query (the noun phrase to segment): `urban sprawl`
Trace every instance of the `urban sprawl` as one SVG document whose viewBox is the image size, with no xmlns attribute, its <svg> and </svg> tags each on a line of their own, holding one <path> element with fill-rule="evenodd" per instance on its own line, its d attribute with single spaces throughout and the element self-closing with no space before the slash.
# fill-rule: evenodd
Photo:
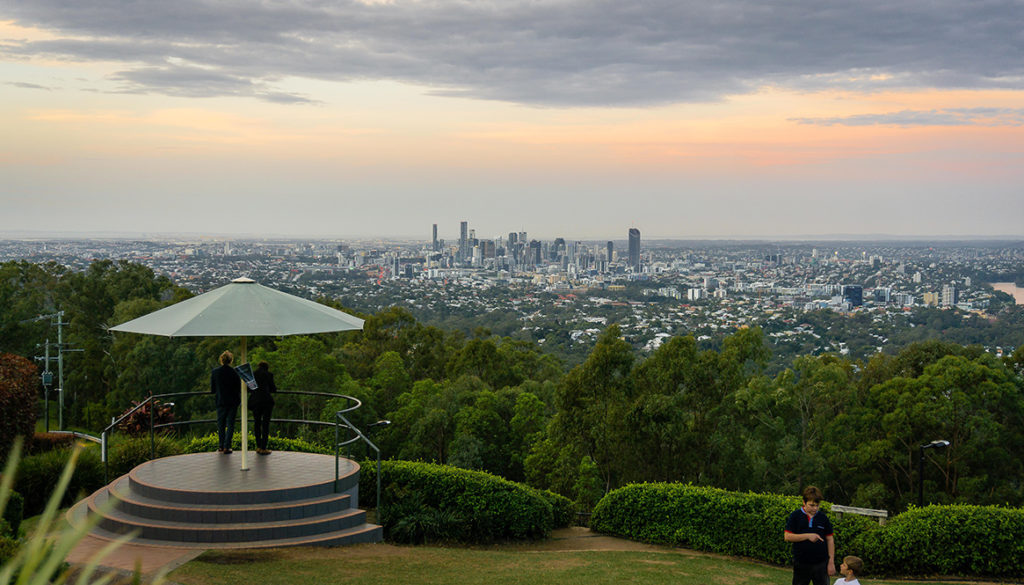
<svg viewBox="0 0 1024 585">
<path fill-rule="evenodd" d="M 156 239 L 26 239 L 0 241 L 0 261 L 52 262 L 80 271 L 96 260 L 123 260 L 142 264 L 199 294 L 243 275 L 263 284 L 310 296 L 334 298 L 350 309 L 372 313 L 393 305 L 405 307 L 419 319 L 443 323 L 446 318 L 478 316 L 497 333 L 546 343 L 556 320 L 567 344 L 591 344 L 606 326 L 614 322 L 638 349 L 653 350 L 670 336 L 688 333 L 703 341 L 745 326 L 760 325 L 775 343 L 794 342 L 809 350 L 849 353 L 844 340 L 829 337 L 801 318 L 802 313 L 825 310 L 850 316 L 867 312 L 874 324 L 895 324 L 916 307 L 941 307 L 971 317 L 991 318 L 990 310 L 1001 299 L 991 284 L 1024 273 L 1024 243 L 935 241 L 869 242 L 680 241 L 666 240 L 642 241 L 639 229 L 629 228 L 623 241 L 532 240 L 525 231 L 492 238 L 482 238 L 463 221 L 456 240 L 439 239 L 436 223 L 428 240 L 166 238 Z M 886 343 L 884 326 L 875 335 L 876 352 Z M 511 315 L 512 325 L 494 320 L 494 315 Z M 1000 354 L 1011 348 L 987 347 Z"/>
</svg>

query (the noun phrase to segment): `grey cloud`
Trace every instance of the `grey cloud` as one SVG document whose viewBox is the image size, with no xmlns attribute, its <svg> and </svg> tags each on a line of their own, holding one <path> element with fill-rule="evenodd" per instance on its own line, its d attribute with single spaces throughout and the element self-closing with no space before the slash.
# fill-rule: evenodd
<svg viewBox="0 0 1024 585">
<path fill-rule="evenodd" d="M 50 91 L 53 88 L 33 83 L 21 82 L 6 82 L 6 84 L 12 86 L 27 89 L 33 89 Z"/>
<path fill-rule="evenodd" d="M 916 126 L 963 126 L 967 125 L 986 126 L 1017 126 L 1024 125 L 1024 108 L 957 108 L 938 110 L 909 110 L 880 114 L 866 114 L 841 117 L 819 118 L 793 118 L 792 121 L 802 124 L 830 126 L 840 125 L 849 126 L 861 126 L 884 125 L 907 127 Z"/>
<path fill-rule="evenodd" d="M 56 33 L 56 41 L 5 41 L 0 53 L 112 60 L 126 65 L 119 78 L 133 90 L 185 95 L 243 95 L 278 100 L 273 81 L 289 75 L 324 80 L 391 80 L 427 86 L 432 93 L 544 106 L 633 105 L 716 100 L 767 85 L 809 90 L 831 87 L 865 90 L 889 88 L 1024 88 L 1024 0 L 994 0 L 968 3 L 961 0 L 910 1 L 734 0 L 689 3 L 678 0 L 500 0 L 363 3 L 355 1 L 301 0 L 262 2 L 195 0 L 155 1 L 101 0 L 69 3 L 65 0 L 9 0 L 5 18 Z M 198 79 L 174 70 L 180 67 L 218 72 L 204 91 Z"/>
</svg>

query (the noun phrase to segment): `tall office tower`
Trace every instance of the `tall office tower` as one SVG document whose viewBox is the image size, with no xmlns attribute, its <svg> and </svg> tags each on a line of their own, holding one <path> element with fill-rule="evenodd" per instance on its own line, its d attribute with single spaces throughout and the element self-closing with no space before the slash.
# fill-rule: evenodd
<svg viewBox="0 0 1024 585">
<path fill-rule="evenodd" d="M 957 304 L 959 300 L 958 297 L 958 289 L 952 284 L 948 284 L 943 286 L 941 293 L 941 306 L 953 306 Z"/>
<path fill-rule="evenodd" d="M 515 232 L 510 232 L 508 235 L 508 243 L 510 246 L 518 242 L 518 234 Z"/>
<path fill-rule="evenodd" d="M 863 287 L 860 285 L 843 285 L 841 294 L 844 301 L 849 302 L 851 307 L 861 306 L 863 303 Z"/>
<path fill-rule="evenodd" d="M 561 259 L 566 253 L 566 243 L 563 237 L 555 238 L 550 251 L 550 260 L 557 261 Z"/>
<path fill-rule="evenodd" d="M 636 228 L 630 228 L 628 231 L 628 257 L 629 265 L 633 268 L 634 272 L 640 272 L 640 231 Z"/>
<path fill-rule="evenodd" d="M 468 222 L 464 221 L 460 223 L 460 236 L 458 253 L 460 261 L 465 260 L 468 256 L 467 242 L 468 236 Z"/>
<path fill-rule="evenodd" d="M 532 263 L 534 265 L 540 265 L 542 262 L 542 243 L 536 240 L 529 241 L 529 248 L 528 263 Z"/>
<path fill-rule="evenodd" d="M 437 232 L 438 226 L 435 222 L 433 225 L 432 249 L 435 252 L 439 250 L 439 245 Z"/>
<path fill-rule="evenodd" d="M 608 241 L 606 247 L 607 245 L 607 255 L 606 259 L 608 263 L 611 263 L 613 259 L 614 246 L 612 241 Z"/>
</svg>

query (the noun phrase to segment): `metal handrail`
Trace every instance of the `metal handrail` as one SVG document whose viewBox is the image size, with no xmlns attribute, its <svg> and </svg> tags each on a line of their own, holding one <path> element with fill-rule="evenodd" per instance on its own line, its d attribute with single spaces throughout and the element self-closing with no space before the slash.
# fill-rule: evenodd
<svg viewBox="0 0 1024 585">
<path fill-rule="evenodd" d="M 360 400 L 350 397 L 357 403 L 353 406 L 335 413 L 335 473 L 334 490 L 337 494 L 339 476 L 340 448 L 361 440 L 376 452 L 376 498 L 377 522 L 382 523 L 381 478 L 381 450 L 343 415 L 362 406 Z M 342 426 L 354 432 L 355 436 L 344 441 L 340 441 L 339 433 Z"/>
<path fill-rule="evenodd" d="M 53 434 L 65 434 L 74 436 L 76 438 L 88 440 L 92 442 L 100 443 L 102 438 L 76 431 L 58 430 L 51 430 L 46 433 Z"/>
<path fill-rule="evenodd" d="M 186 396 L 211 396 L 210 392 L 178 392 L 175 393 L 151 394 L 144 399 L 131 409 L 112 421 L 102 432 L 99 438 L 88 437 L 100 443 L 101 449 L 101 460 L 104 465 L 104 482 L 109 484 L 108 438 L 113 430 L 124 420 L 141 408 L 152 403 L 159 399 Z M 160 428 L 165 428 L 198 424 L 215 423 L 216 419 L 207 419 L 183 421 L 177 421 L 169 423 L 154 424 L 154 411 L 151 407 L 149 429 L 151 448 L 150 458 L 155 460 L 155 429 Z M 347 395 L 322 392 L 296 391 L 277 391 L 278 395 L 294 395 L 317 396 L 331 398 L 345 398 L 352 405 L 343 409 L 338 413 L 347 413 L 358 408 L 363 404 L 357 399 Z M 303 420 L 304 419 L 271 419 L 271 422 L 308 424 L 326 426 L 337 426 L 336 422 Z"/>
</svg>

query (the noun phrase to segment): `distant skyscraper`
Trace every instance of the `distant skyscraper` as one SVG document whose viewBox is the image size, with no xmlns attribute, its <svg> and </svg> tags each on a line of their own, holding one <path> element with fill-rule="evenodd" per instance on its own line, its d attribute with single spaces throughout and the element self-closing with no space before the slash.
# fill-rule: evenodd
<svg viewBox="0 0 1024 585">
<path fill-rule="evenodd" d="M 861 306 L 863 303 L 863 287 L 860 285 L 843 285 L 841 293 L 843 300 L 849 303 L 851 307 Z"/>
<path fill-rule="evenodd" d="M 613 259 L 614 247 L 612 241 L 608 241 L 607 244 L 607 259 L 606 257 L 607 262 L 611 263 Z"/>
<path fill-rule="evenodd" d="M 432 249 L 435 252 L 439 250 L 438 235 L 437 233 L 438 229 L 436 222 L 433 226 Z"/>
<path fill-rule="evenodd" d="M 943 286 L 941 293 L 941 306 L 955 306 L 959 301 L 958 289 L 952 284 L 948 284 Z"/>
<path fill-rule="evenodd" d="M 636 228 L 630 228 L 628 232 L 628 257 L 629 265 L 634 269 L 635 273 L 640 271 L 640 231 Z"/>
<path fill-rule="evenodd" d="M 460 261 L 465 260 L 468 256 L 468 251 L 467 247 L 468 241 L 468 222 L 464 221 L 460 223 L 460 233 L 459 248 L 458 252 Z"/>
</svg>

